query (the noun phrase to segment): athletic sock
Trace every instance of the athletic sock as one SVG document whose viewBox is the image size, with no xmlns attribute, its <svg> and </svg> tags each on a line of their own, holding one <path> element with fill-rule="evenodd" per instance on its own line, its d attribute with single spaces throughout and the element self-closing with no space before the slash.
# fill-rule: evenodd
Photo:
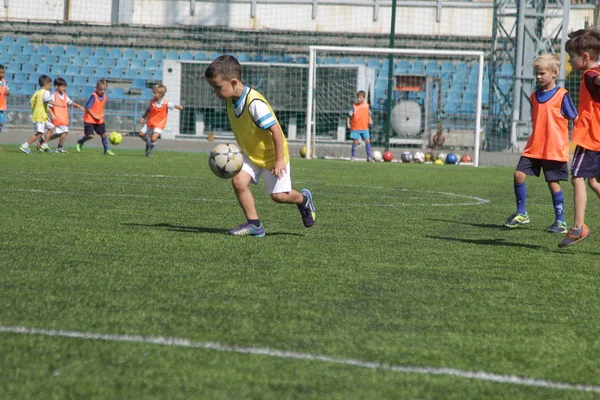
<svg viewBox="0 0 600 400">
<path fill-rule="evenodd" d="M 558 221 L 564 221 L 564 198 L 562 190 L 561 191 L 554 193 L 552 193 L 552 198 L 555 214 L 555 219 Z"/>
<path fill-rule="evenodd" d="M 365 147 L 366 147 L 366 151 L 367 159 L 370 160 L 371 158 L 371 144 L 369 143 L 367 143 Z"/>
<path fill-rule="evenodd" d="M 104 150 L 105 154 L 107 152 L 109 148 L 108 147 L 108 137 L 106 136 L 104 137 L 102 137 L 102 143 Z"/>
<path fill-rule="evenodd" d="M 356 154 L 357 145 L 353 143 L 352 145 L 351 152 L 351 157 L 354 158 Z"/>
<path fill-rule="evenodd" d="M 249 223 L 255 227 L 258 228 L 261 226 L 260 220 L 258 219 L 254 220 L 248 220 L 248 224 Z"/>
<path fill-rule="evenodd" d="M 520 184 L 514 184 L 514 189 L 516 201 L 517 209 L 517 213 L 522 214 L 526 214 L 526 197 L 527 195 L 526 184 L 524 183 Z"/>
</svg>

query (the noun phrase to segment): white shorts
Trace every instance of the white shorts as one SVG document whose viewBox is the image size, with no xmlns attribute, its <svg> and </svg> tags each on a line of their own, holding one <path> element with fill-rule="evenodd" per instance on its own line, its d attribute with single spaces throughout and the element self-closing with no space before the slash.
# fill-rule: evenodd
<svg viewBox="0 0 600 400">
<path fill-rule="evenodd" d="M 56 126 L 55 129 L 55 134 L 60 134 L 67 133 L 69 132 L 69 128 L 70 127 L 62 125 L 64 126 Z"/>
<path fill-rule="evenodd" d="M 285 192 L 289 192 L 292 190 L 291 179 L 290 161 L 286 165 L 286 170 L 283 176 L 279 179 L 275 176 L 271 174 L 271 170 L 257 166 L 243 153 L 244 163 L 242 167 L 242 171 L 250 175 L 253 184 L 258 184 L 261 175 L 264 175 L 264 190 L 267 195 Z"/>
<path fill-rule="evenodd" d="M 55 127 L 54 126 L 51 122 L 47 121 L 48 122 L 34 122 L 33 125 L 34 129 L 34 133 L 45 133 L 47 129 L 52 129 Z"/>
<path fill-rule="evenodd" d="M 148 135 L 152 135 L 154 133 L 161 134 L 163 133 L 163 129 L 157 128 L 151 128 L 146 125 L 146 124 L 141 128 L 141 132 Z"/>
</svg>

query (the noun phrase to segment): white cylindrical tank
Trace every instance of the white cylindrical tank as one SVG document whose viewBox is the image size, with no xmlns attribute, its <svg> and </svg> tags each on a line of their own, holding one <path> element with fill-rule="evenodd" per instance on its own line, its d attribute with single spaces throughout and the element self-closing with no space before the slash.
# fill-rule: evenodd
<svg viewBox="0 0 600 400">
<path fill-rule="evenodd" d="M 392 110 L 391 121 L 393 131 L 397 136 L 404 137 L 412 137 L 422 133 L 422 110 L 420 105 L 414 101 L 402 101 L 395 106 Z"/>
</svg>

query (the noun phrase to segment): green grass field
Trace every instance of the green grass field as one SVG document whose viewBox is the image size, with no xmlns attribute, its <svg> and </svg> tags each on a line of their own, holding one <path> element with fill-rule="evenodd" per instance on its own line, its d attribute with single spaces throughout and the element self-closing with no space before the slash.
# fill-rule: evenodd
<svg viewBox="0 0 600 400">
<path fill-rule="evenodd" d="M 561 236 L 543 232 L 554 221 L 551 199 L 543 179 L 528 179 L 530 225 L 516 230 L 504 230 L 500 224 L 515 210 L 511 168 L 478 168 L 389 163 L 375 164 L 292 159 L 294 188 L 311 188 L 317 208 L 317 221 L 313 229 L 304 228 L 296 207 L 272 203 L 259 184 L 254 191 L 266 238 L 230 237 L 226 232 L 244 220 L 228 181 L 215 178 L 207 168 L 207 154 L 162 152 L 147 160 L 141 151 L 121 150 L 117 157 L 104 157 L 99 149 L 86 148 L 83 153 L 23 155 L 12 145 L 0 152 L 0 350 L 0 397 L 6 399 L 583 399 L 600 397 L 600 291 L 600 226 L 599 201 L 590 194 L 587 221 L 592 237 L 564 251 L 556 248 Z M 518 377 L 512 384 L 453 374 L 443 369 Z M 191 341 L 166 344 L 126 341 L 127 335 L 164 337 Z M 31 334 L 6 332 L 16 327 L 66 331 L 61 333 Z M 572 222 L 572 187 L 564 183 L 567 222 Z M 409 369 L 368 368 L 375 362 Z M 292 358 L 286 351 L 308 357 L 325 356 L 322 360 Z M 68 332 L 88 333 L 90 338 L 66 337 Z M 207 341 L 229 348 L 205 349 Z M 549 388 L 532 380 L 567 386 Z M 366 364 L 350 365 L 343 360 L 358 360 Z"/>
</svg>

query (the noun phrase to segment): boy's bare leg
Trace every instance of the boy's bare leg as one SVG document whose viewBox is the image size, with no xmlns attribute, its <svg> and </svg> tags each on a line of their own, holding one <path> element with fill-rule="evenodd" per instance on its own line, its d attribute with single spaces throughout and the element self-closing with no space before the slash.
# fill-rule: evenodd
<svg viewBox="0 0 600 400">
<path fill-rule="evenodd" d="M 249 187 L 251 179 L 250 175 L 242 171 L 232 178 L 232 184 L 237 198 L 244 214 L 247 220 L 259 220 L 255 204 L 253 195 Z"/>
<path fill-rule="evenodd" d="M 584 223 L 586 207 L 587 203 L 587 190 L 584 178 L 580 177 L 573 177 L 572 181 L 574 192 L 574 227 L 579 228 L 583 227 Z"/>
<path fill-rule="evenodd" d="M 288 204 L 295 204 L 297 205 L 302 204 L 304 197 L 299 192 L 295 190 L 291 190 L 290 192 L 286 192 L 271 194 L 271 199 L 277 203 Z"/>
</svg>

